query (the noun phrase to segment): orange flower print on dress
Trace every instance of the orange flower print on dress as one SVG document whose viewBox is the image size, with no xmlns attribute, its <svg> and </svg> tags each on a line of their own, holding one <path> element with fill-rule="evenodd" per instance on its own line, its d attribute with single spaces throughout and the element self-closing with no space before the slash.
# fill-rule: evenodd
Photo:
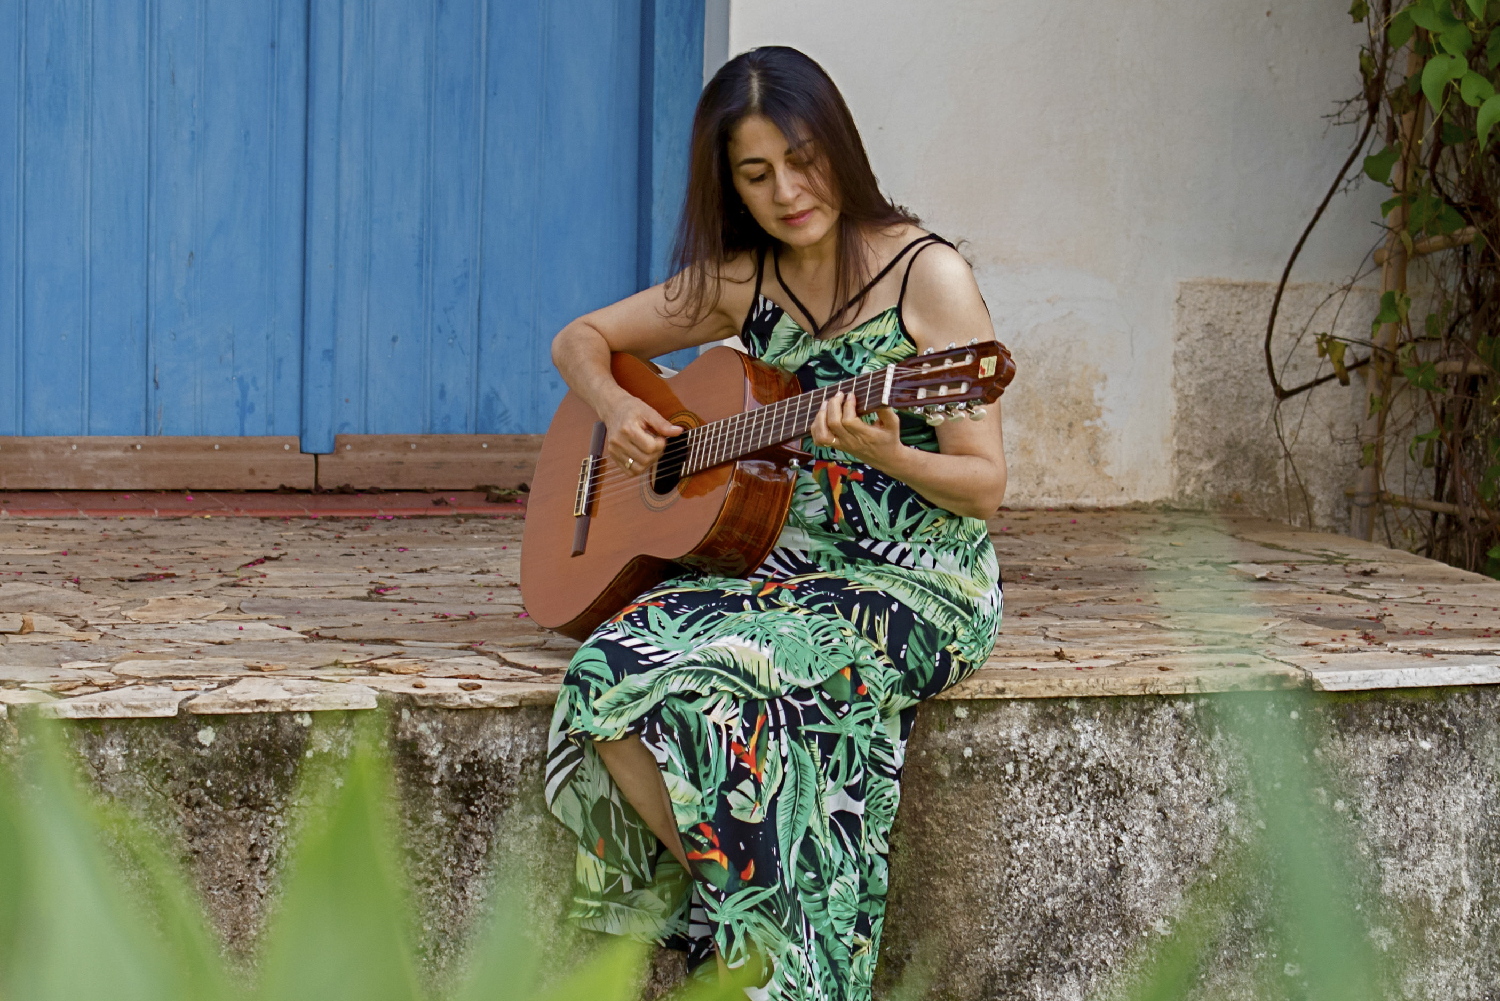
<svg viewBox="0 0 1500 1001">
<path fill-rule="evenodd" d="M 915 705 L 962 681 L 989 657 L 1002 612 L 997 556 L 985 522 L 942 509 L 899 480 L 837 449 L 805 443 L 810 458 L 797 470 L 782 536 L 757 564 L 723 576 L 684 565 L 679 574 L 640 594 L 576 650 L 563 680 L 550 729 L 544 789 L 549 808 L 576 838 L 575 881 L 568 916 L 584 928 L 688 948 L 690 966 L 713 971 L 717 955 L 746 966 L 771 998 L 871 1001 L 884 923 L 889 844 Z M 829 340 L 814 339 L 762 297 L 741 332 L 748 353 L 812 389 L 879 373 L 917 351 L 892 309 Z M 659 763 L 688 864 L 685 872 L 619 791 L 592 742 L 636 735 Z M 904 447 L 939 452 L 934 427 L 904 415 L 901 438 Z"/>
<path fill-rule="evenodd" d="M 843 519 L 840 503 L 844 481 L 864 482 L 864 474 L 862 470 L 855 470 L 832 461 L 817 459 L 814 463 L 814 475 L 822 474 L 829 486 L 833 507 L 833 520 L 835 524 L 841 523 Z"/>
<path fill-rule="evenodd" d="M 728 871 L 731 867 L 728 858 L 721 849 L 717 835 L 711 825 L 707 823 L 699 823 L 697 828 L 710 842 L 713 847 L 706 851 L 690 851 L 685 854 L 688 859 L 694 861 L 713 861 Z"/>
<path fill-rule="evenodd" d="M 731 751 L 749 770 L 757 782 L 763 781 L 762 767 L 758 762 L 757 748 L 767 719 L 766 713 L 762 712 L 757 721 L 755 729 L 750 739 L 748 747 L 737 742 L 731 742 Z"/>
<path fill-rule="evenodd" d="M 644 607 L 664 607 L 664 602 L 643 602 L 629 604 L 608 621 L 610 624 L 619 623 L 632 613 Z"/>
</svg>

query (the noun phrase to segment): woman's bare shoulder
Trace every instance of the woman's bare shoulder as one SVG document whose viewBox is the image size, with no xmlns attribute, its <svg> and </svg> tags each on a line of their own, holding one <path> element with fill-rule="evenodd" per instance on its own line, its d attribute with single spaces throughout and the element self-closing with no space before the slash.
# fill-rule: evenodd
<svg viewBox="0 0 1500 1001">
<path fill-rule="evenodd" d="M 900 222 L 874 230 L 871 235 L 880 243 L 887 252 L 884 256 L 890 256 L 913 241 L 929 235 L 929 231 L 916 223 Z"/>
<path fill-rule="evenodd" d="M 923 344 L 977 337 L 989 340 L 993 335 L 989 315 L 970 264 L 958 250 L 948 245 L 936 245 L 924 248 L 911 267 L 907 293 L 903 305 L 903 314 L 913 335 Z"/>
<path fill-rule="evenodd" d="M 715 269 L 714 275 L 718 281 L 727 286 L 740 285 L 753 285 L 757 266 L 758 256 L 755 252 L 747 250 L 733 254 Z"/>
<path fill-rule="evenodd" d="M 969 288 L 977 291 L 977 284 L 970 261 L 955 247 L 945 242 L 922 247 L 912 266 L 912 288 L 914 292 L 925 285 L 937 292 L 954 291 L 960 288 Z"/>
<path fill-rule="evenodd" d="M 757 255 L 751 251 L 743 251 L 735 254 L 722 262 L 711 266 L 705 266 L 704 277 L 712 291 L 710 298 L 717 303 L 717 309 L 738 323 L 749 308 L 754 294 L 757 265 Z"/>
</svg>

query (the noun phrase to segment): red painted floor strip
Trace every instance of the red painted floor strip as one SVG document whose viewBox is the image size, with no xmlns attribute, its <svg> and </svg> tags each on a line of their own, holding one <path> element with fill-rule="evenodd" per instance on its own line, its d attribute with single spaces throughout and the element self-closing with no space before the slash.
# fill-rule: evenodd
<svg viewBox="0 0 1500 1001">
<path fill-rule="evenodd" d="M 345 494 L 334 493 L 109 491 L 0 491 L 0 518 L 133 518 L 137 517 L 376 518 L 381 519 L 459 515 L 514 516 L 524 512 L 523 504 L 487 502 L 483 491 L 399 491 Z"/>
</svg>

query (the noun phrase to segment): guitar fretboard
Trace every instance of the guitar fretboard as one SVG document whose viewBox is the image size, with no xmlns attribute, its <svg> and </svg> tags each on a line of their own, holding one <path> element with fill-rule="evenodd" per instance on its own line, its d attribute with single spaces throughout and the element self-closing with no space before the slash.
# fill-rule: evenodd
<svg viewBox="0 0 1500 1001">
<path fill-rule="evenodd" d="M 887 397 L 895 365 L 848 379 L 692 429 L 677 440 L 687 451 L 681 474 L 688 475 L 806 435 L 823 403 L 838 392 L 853 393 L 859 414 L 865 414 L 878 409 Z"/>
</svg>

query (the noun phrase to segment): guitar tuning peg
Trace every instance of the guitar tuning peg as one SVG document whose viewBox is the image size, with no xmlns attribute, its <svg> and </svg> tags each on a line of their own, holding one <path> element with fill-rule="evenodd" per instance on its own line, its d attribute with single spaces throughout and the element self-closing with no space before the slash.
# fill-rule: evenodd
<svg viewBox="0 0 1500 1001">
<path fill-rule="evenodd" d="M 927 423 L 931 426 L 937 426 L 942 424 L 948 418 L 942 406 L 934 406 L 927 409 L 925 418 Z"/>
<path fill-rule="evenodd" d="M 956 342 L 950 342 L 947 346 L 947 350 L 951 350 L 956 348 L 957 346 Z"/>
<path fill-rule="evenodd" d="M 971 421 L 977 421 L 981 420 L 986 416 L 987 412 L 986 408 L 982 406 L 976 406 L 969 410 L 968 416 Z"/>
<path fill-rule="evenodd" d="M 930 347 L 924 349 L 921 353 L 923 355 L 929 355 L 935 353 L 935 349 Z"/>
<path fill-rule="evenodd" d="M 979 343 L 979 339 L 976 337 L 970 339 L 967 346 L 975 346 Z"/>
</svg>

